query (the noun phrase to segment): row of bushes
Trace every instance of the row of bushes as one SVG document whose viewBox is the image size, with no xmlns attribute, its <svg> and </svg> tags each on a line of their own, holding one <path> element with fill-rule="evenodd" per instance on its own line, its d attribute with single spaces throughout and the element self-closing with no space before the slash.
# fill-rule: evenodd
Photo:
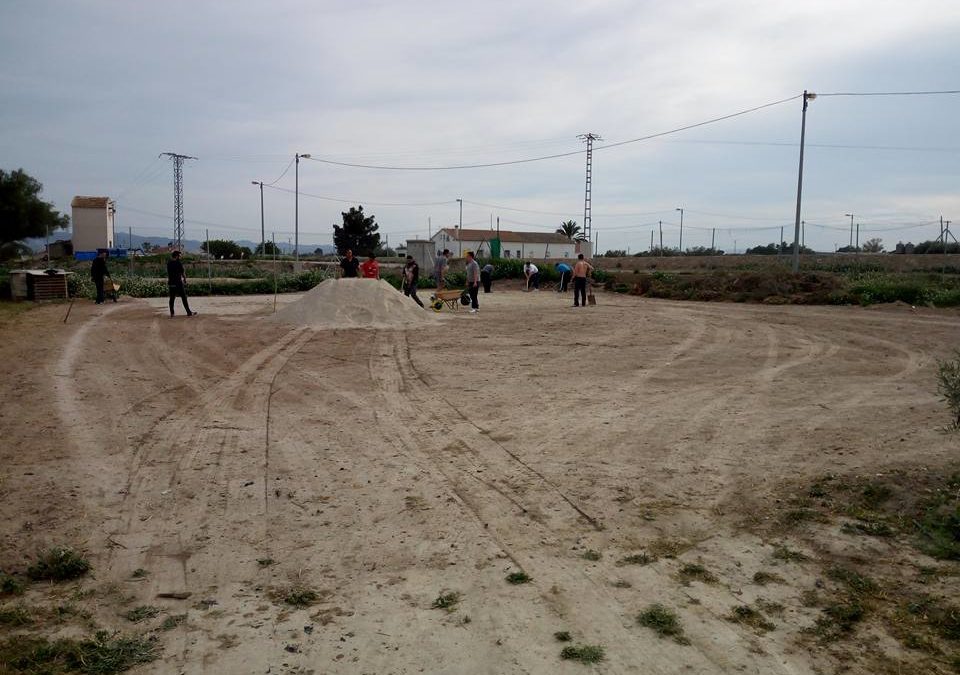
<svg viewBox="0 0 960 675">
<path fill-rule="evenodd" d="M 319 284 L 324 278 L 324 273 L 316 269 L 295 274 L 281 274 L 276 276 L 276 280 L 272 277 L 245 279 L 228 279 L 216 278 L 210 281 L 197 279 L 188 285 L 188 293 L 192 296 L 268 294 L 274 292 L 276 282 L 276 291 L 282 293 L 307 291 Z M 121 285 L 121 294 L 133 297 L 164 297 L 168 295 L 168 286 L 165 279 L 148 278 L 115 274 L 113 280 Z M 71 297 L 95 298 L 95 285 L 88 276 L 73 275 L 68 278 L 68 286 Z"/>
<path fill-rule="evenodd" d="M 722 301 L 809 304 L 868 304 L 902 302 L 909 304 L 943 307 L 960 305 L 960 281 L 928 274 L 912 275 L 870 274 L 852 278 L 841 275 L 822 272 L 811 272 L 794 275 L 784 269 L 752 272 L 715 272 L 708 274 L 676 274 L 657 272 L 634 277 L 632 287 L 622 281 L 611 281 L 607 285 L 611 290 L 645 296 L 679 300 Z"/>
</svg>

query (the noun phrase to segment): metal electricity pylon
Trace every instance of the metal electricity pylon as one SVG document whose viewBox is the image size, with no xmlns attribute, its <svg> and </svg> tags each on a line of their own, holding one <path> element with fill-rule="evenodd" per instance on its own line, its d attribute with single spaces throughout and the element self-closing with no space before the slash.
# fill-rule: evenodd
<svg viewBox="0 0 960 675">
<path fill-rule="evenodd" d="M 592 205 L 592 159 L 593 141 L 603 139 L 597 134 L 589 132 L 585 134 L 578 135 L 578 138 L 586 142 L 586 167 L 584 215 L 582 232 L 584 237 L 587 241 L 592 241 L 591 225 L 592 219 L 592 215 L 591 211 Z"/>
<path fill-rule="evenodd" d="M 173 243 L 175 250 L 182 251 L 182 241 L 184 233 L 183 202 L 183 195 L 182 174 L 183 160 L 188 159 L 196 160 L 197 158 L 176 153 L 166 152 L 160 154 L 160 157 L 164 156 L 168 156 L 173 160 L 174 170 L 175 206 L 175 219 Z"/>
</svg>

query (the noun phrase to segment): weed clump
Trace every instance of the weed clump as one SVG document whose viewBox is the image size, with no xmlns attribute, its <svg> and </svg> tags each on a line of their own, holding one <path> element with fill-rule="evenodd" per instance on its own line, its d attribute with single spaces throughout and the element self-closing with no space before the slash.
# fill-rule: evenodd
<svg viewBox="0 0 960 675">
<path fill-rule="evenodd" d="M 680 540 L 662 538 L 653 541 L 647 547 L 651 555 L 656 559 L 661 557 L 670 559 L 675 558 L 685 551 L 690 549 L 693 545 L 688 542 Z"/>
<path fill-rule="evenodd" d="M 34 580 L 45 580 L 60 581 L 73 579 L 82 576 L 91 569 L 90 563 L 81 555 L 69 547 L 55 547 L 40 555 L 36 562 L 28 568 L 27 575 Z"/>
<path fill-rule="evenodd" d="M 679 644 L 690 644 L 689 640 L 685 635 L 678 616 L 671 610 L 658 603 L 649 606 L 637 616 L 637 620 L 639 624 L 653 630 L 661 637 L 670 637 Z"/>
<path fill-rule="evenodd" d="M 591 549 L 589 549 L 583 553 L 581 557 L 586 560 L 591 561 L 598 561 L 602 558 L 602 554 L 598 551 Z"/>
<path fill-rule="evenodd" d="M 309 606 L 318 600 L 318 594 L 311 589 L 302 587 L 295 587 L 290 589 L 284 594 L 283 599 L 285 603 L 298 608 L 304 608 Z"/>
<path fill-rule="evenodd" d="M 271 558 L 267 557 L 268 558 L 261 558 L 257 560 L 257 563 L 260 568 L 264 568 L 269 567 L 275 564 L 275 560 Z"/>
<path fill-rule="evenodd" d="M 771 583 L 782 584 L 786 583 L 783 577 L 774 573 L 763 571 L 758 571 L 753 576 L 754 583 L 762 586 Z"/>
<path fill-rule="evenodd" d="M 137 568 L 132 572 L 131 576 L 138 579 L 145 578 L 149 574 L 148 570 L 141 568 Z"/>
<path fill-rule="evenodd" d="M 4 607 L 0 608 L 0 626 L 17 627 L 32 624 L 33 620 L 30 616 L 25 607 L 20 606 L 14 607 Z"/>
<path fill-rule="evenodd" d="M 23 593 L 25 589 L 24 583 L 17 578 L 4 572 L 0 572 L 0 596 L 13 595 L 19 595 Z"/>
<path fill-rule="evenodd" d="M 787 562 L 804 562 L 810 558 L 801 552 L 793 550 L 784 545 L 778 545 L 774 550 L 772 555 L 775 559 Z"/>
<path fill-rule="evenodd" d="M 888 537 L 893 536 L 894 532 L 890 525 L 880 520 L 870 519 L 866 520 L 861 520 L 851 523 L 845 523 L 841 526 L 841 530 L 847 534 L 875 536 L 878 537 Z"/>
<path fill-rule="evenodd" d="M 179 614 L 177 615 L 172 615 L 167 617 L 161 622 L 160 627 L 161 630 L 167 631 L 171 630 L 184 623 L 187 618 L 187 614 Z"/>
<path fill-rule="evenodd" d="M 703 566 L 701 563 L 685 563 L 680 569 L 678 573 L 681 581 L 684 585 L 689 585 L 692 580 L 700 581 L 701 583 L 712 584 L 717 582 L 717 577 Z"/>
<path fill-rule="evenodd" d="M 857 596 L 871 596 L 879 593 L 880 588 L 876 581 L 849 568 L 838 566 L 830 568 L 827 572 L 827 576 L 831 579 L 840 583 L 847 587 L 850 593 Z"/>
<path fill-rule="evenodd" d="M 142 606 L 139 606 L 128 611 L 123 615 L 126 619 L 134 623 L 138 623 L 147 619 L 153 618 L 158 615 L 160 611 L 157 607 L 146 605 Z"/>
<path fill-rule="evenodd" d="M 571 641 L 572 638 L 570 633 L 567 631 L 558 631 L 553 634 L 554 638 L 558 641 L 562 642 L 566 642 Z"/>
<path fill-rule="evenodd" d="M 605 656 L 605 648 L 600 645 L 577 645 L 564 647 L 560 655 L 562 659 L 569 660 L 575 660 L 584 663 L 598 663 L 604 660 Z"/>
<path fill-rule="evenodd" d="M 747 605 L 735 606 L 726 618 L 729 621 L 750 626 L 760 632 L 765 632 L 774 630 L 776 626 L 765 618 L 762 613 Z"/>
<path fill-rule="evenodd" d="M 641 553 L 629 555 L 617 561 L 616 565 L 620 566 L 631 565 L 646 565 L 656 561 L 656 558 L 645 552 L 641 552 Z"/>
<path fill-rule="evenodd" d="M 432 608 L 437 609 L 443 609 L 449 612 L 453 611 L 461 599 L 461 594 L 457 592 L 448 592 L 446 593 L 442 593 L 432 602 Z"/>
<path fill-rule="evenodd" d="M 951 428 L 955 430 L 960 429 L 960 350 L 956 350 L 953 359 L 938 362 L 938 392 L 947 404 L 953 418 Z"/>
<path fill-rule="evenodd" d="M 517 572 L 513 572 L 506 576 L 506 580 L 508 583 L 516 585 L 523 584 L 530 582 L 533 579 L 529 575 L 522 571 Z"/>
<path fill-rule="evenodd" d="M 811 632 L 825 642 L 834 641 L 852 632 L 858 622 L 862 620 L 866 614 L 866 609 L 858 600 L 847 598 L 842 600 L 828 604 L 822 611 L 822 616 L 817 619 Z"/>
<path fill-rule="evenodd" d="M 83 640 L 63 639 L 52 642 L 45 638 L 17 637 L 0 642 L 0 663 L 6 664 L 15 672 L 34 674 L 49 674 L 67 672 L 75 672 L 98 675 L 113 675 L 127 670 L 135 665 L 147 663 L 156 659 L 158 652 L 155 640 L 115 635 L 100 630 L 93 638 Z"/>
</svg>

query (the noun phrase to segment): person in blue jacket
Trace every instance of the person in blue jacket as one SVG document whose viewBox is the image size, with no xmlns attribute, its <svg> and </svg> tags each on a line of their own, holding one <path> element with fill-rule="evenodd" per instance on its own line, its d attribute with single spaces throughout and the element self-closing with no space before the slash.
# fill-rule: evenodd
<svg viewBox="0 0 960 675">
<path fill-rule="evenodd" d="M 556 263 L 555 267 L 560 276 L 560 282 L 558 286 L 558 292 L 566 292 L 572 273 L 572 268 L 565 263 Z"/>
</svg>

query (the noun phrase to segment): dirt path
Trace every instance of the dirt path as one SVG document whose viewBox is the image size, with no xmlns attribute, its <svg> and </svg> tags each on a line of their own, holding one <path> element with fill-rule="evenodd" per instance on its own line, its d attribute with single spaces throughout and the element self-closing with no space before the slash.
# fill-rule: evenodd
<svg viewBox="0 0 960 675">
<path fill-rule="evenodd" d="M 833 472 L 870 473 L 891 465 L 944 463 L 956 453 L 956 439 L 938 431 L 948 419 L 935 394 L 934 365 L 960 337 L 960 315 L 950 312 L 669 303 L 602 294 L 598 307 L 571 309 L 564 298 L 547 292 L 481 295 L 482 311 L 418 331 L 315 331 L 256 320 L 272 308 L 272 299 L 197 299 L 198 318 L 167 319 L 156 303 L 131 301 L 104 309 L 78 304 L 65 325 L 62 306 L 36 309 L 2 331 L 4 463 L 1 564 L 10 569 L 48 544 L 69 543 L 86 549 L 94 566 L 95 619 L 106 627 L 132 629 L 119 615 L 127 607 L 148 603 L 187 620 L 162 636 L 164 655 L 142 672 L 401 673 L 577 673 L 585 666 L 561 660 L 553 632 L 568 630 L 578 643 L 605 645 L 606 660 L 594 668 L 604 673 L 813 673 L 838 656 L 804 650 L 797 638 L 817 613 L 796 601 L 811 572 L 800 569 L 778 590 L 756 588 L 749 579 L 769 563 L 773 544 L 741 525 L 753 505 L 775 498 L 784 483 Z M 752 602 L 763 594 L 791 605 L 774 630 L 762 635 L 725 619 L 734 605 Z M 656 601 L 677 611 L 692 645 L 680 645 L 636 624 L 636 614 Z M 680 583 L 680 566 L 695 561 L 713 572 L 717 583 Z M 618 565 L 625 556 L 658 547 L 668 551 L 656 564 Z M 313 589 L 318 601 L 299 610 L 282 601 L 294 587 Z M 461 595 L 454 612 L 430 608 L 433 600 L 448 590 Z M 531 582 L 510 586 L 504 576 L 526 571 Z M 157 598 L 157 594 L 183 592 L 189 599 Z"/>
</svg>

